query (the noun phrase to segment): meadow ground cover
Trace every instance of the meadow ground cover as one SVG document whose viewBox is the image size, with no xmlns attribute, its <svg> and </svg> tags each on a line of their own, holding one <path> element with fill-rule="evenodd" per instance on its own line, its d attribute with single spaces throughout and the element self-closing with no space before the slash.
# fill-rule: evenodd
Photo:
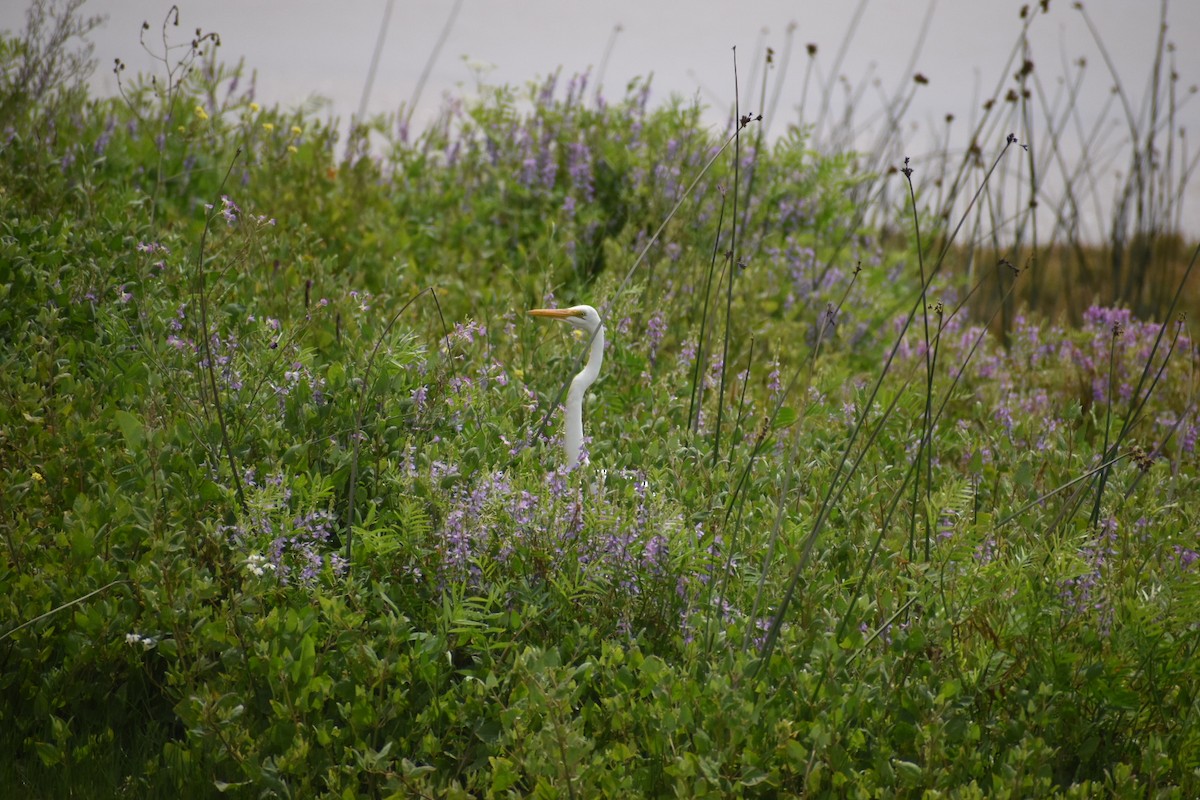
<svg viewBox="0 0 1200 800">
<path fill-rule="evenodd" d="M 72 46 L 88 20 L 49 12 L 45 36 L 0 38 L 0 476 L 0 783 L 20 796 L 541 797 L 645 796 L 1192 797 L 1200 787 L 1200 535 L 1196 341 L 1179 308 L 1194 302 L 1197 278 L 1186 265 L 1145 316 L 1107 302 L 1049 319 L 1012 302 L 1036 268 L 1018 244 L 981 267 L 934 204 L 919 197 L 906 161 L 889 173 L 865 172 L 855 154 L 822 154 L 799 127 L 767 143 L 753 114 L 714 132 L 687 103 L 653 103 L 648 82 L 597 97 L 580 74 L 448 101 L 437 123 L 416 133 L 399 117 L 374 119 L 340 143 L 330 124 L 257 97 L 245 71 L 220 65 L 216 34 L 177 35 L 177 13 L 162 23 L 163 71 L 153 79 L 122 76 L 121 98 L 89 97 Z M 587 458 L 577 470 L 563 469 L 555 401 L 584 343 L 523 315 L 528 308 L 579 303 L 599 307 L 609 332 L 604 368 L 586 403 Z M 1024 152 L 1017 137 L 999 135 L 962 182 L 987 195 L 989 174 Z M 863 208 L 883 180 L 906 201 Z"/>
</svg>

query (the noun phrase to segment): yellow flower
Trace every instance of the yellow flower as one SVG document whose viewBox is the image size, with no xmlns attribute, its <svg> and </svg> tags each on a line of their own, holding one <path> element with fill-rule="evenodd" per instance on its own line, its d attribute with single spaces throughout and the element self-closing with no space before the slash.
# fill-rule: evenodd
<svg viewBox="0 0 1200 800">
<path fill-rule="evenodd" d="M 255 102 L 252 102 L 249 107 L 251 112 L 255 113 L 259 112 L 261 108 L 259 104 Z"/>
<path fill-rule="evenodd" d="M 33 481 L 40 483 L 44 481 L 44 477 L 41 473 L 37 471 L 33 471 L 31 476 Z"/>
<path fill-rule="evenodd" d="M 298 126 L 291 126 L 291 134 L 294 136 L 298 136 L 302 134 L 302 129 Z"/>
<path fill-rule="evenodd" d="M 202 106 L 198 105 L 194 107 L 194 113 L 197 118 L 202 121 L 208 120 L 209 116 L 206 111 Z"/>
<path fill-rule="evenodd" d="M 298 148 L 294 145 L 290 145 L 286 148 L 288 152 L 293 154 L 298 152 Z"/>
<path fill-rule="evenodd" d="M 263 124 L 262 127 L 265 132 L 270 133 L 274 131 L 274 125 L 268 122 Z"/>
</svg>

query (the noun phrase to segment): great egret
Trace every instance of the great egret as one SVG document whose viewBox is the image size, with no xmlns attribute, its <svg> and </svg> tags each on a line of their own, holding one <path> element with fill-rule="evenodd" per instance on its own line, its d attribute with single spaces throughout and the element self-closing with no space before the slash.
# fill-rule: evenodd
<svg viewBox="0 0 1200 800">
<path fill-rule="evenodd" d="M 582 407 L 585 393 L 598 377 L 602 363 L 605 340 L 603 323 L 596 309 L 586 304 L 558 309 L 534 309 L 527 312 L 533 316 L 563 320 L 590 338 L 591 343 L 589 356 L 583 369 L 572 380 L 565 403 L 564 448 L 568 469 L 574 468 L 579 462 L 583 440 Z"/>
</svg>

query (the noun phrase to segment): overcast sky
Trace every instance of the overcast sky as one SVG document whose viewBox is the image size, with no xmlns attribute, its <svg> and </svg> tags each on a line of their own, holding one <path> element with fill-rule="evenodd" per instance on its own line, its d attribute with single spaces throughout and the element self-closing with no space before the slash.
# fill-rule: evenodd
<svg viewBox="0 0 1200 800">
<path fill-rule="evenodd" d="M 776 70 L 771 82 L 783 77 L 781 101 L 771 128 L 777 133 L 795 120 L 805 63 L 804 44 L 818 44 L 818 65 L 828 73 L 857 9 L 863 10 L 838 72 L 857 86 L 870 76 L 880 78 L 880 89 L 868 88 L 860 105 L 867 114 L 880 97 L 912 79 L 906 67 L 919 41 L 930 0 L 759 0 L 680 0 L 464 0 L 418 105 L 417 120 L 429 117 L 444 94 L 475 85 L 465 57 L 494 65 L 486 80 L 520 85 L 562 66 L 565 75 L 599 65 L 616 24 L 621 26 L 603 77 L 611 96 L 632 78 L 653 73 L 655 98 L 675 93 L 700 97 L 716 120 L 732 100 L 731 47 L 736 44 L 743 86 L 743 110 L 756 104 L 759 88 L 748 89 L 755 54 L 764 43 L 782 52 L 789 25 L 795 24 L 793 59 L 785 75 Z M 209 0 L 181 4 L 181 29 L 190 34 L 197 26 L 220 33 L 224 60 L 243 58 L 257 72 L 259 101 L 294 106 L 317 94 L 332 102 L 327 113 L 346 120 L 356 111 L 388 0 Z M 935 4 L 931 23 L 914 65 L 930 82 L 917 93 L 909 114 L 914 154 L 929 148 L 929 133 L 950 112 L 964 123 L 1004 76 L 1003 66 L 1020 34 L 1020 3 L 1009 0 L 942 0 Z M 1089 60 L 1079 107 L 1083 126 L 1119 120 L 1115 107 L 1104 122 L 1097 119 L 1113 81 L 1082 16 L 1068 0 L 1051 0 L 1048 15 L 1038 15 L 1030 29 L 1031 50 L 1040 81 L 1049 88 L 1080 56 Z M 397 0 L 391 17 L 369 110 L 388 113 L 410 98 L 453 5 L 450 0 Z M 1156 0 L 1085 0 L 1085 5 L 1127 90 L 1138 104 L 1149 79 L 1156 45 L 1160 5 Z M 84 10 L 109 17 L 95 37 L 98 89 L 112 92 L 111 63 L 118 56 L 133 70 L 150 70 L 154 64 L 139 50 L 138 33 L 144 19 L 157 31 L 171 4 L 157 0 L 89 0 Z M 1200 0 L 1177 0 L 1170 6 L 1168 39 L 1181 45 L 1173 54 L 1182 92 L 1200 81 Z M 0 28 L 22 28 L 25 0 L 0 1 Z M 1185 105 L 1181 119 L 1191 132 L 1200 128 L 1200 97 Z M 1200 201 L 1194 186 L 1188 210 L 1200 215 Z"/>
</svg>

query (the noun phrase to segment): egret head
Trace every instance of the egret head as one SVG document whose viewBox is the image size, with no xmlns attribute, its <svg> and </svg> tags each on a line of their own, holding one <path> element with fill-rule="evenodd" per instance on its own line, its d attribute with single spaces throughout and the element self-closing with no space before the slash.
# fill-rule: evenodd
<svg viewBox="0 0 1200 800">
<path fill-rule="evenodd" d="M 590 335 L 596 331 L 602 324 L 601 318 L 594 307 L 586 305 L 580 305 L 567 308 L 555 309 L 534 309 L 529 311 L 529 315 L 566 321 L 574 328 L 582 331 Z"/>
</svg>

